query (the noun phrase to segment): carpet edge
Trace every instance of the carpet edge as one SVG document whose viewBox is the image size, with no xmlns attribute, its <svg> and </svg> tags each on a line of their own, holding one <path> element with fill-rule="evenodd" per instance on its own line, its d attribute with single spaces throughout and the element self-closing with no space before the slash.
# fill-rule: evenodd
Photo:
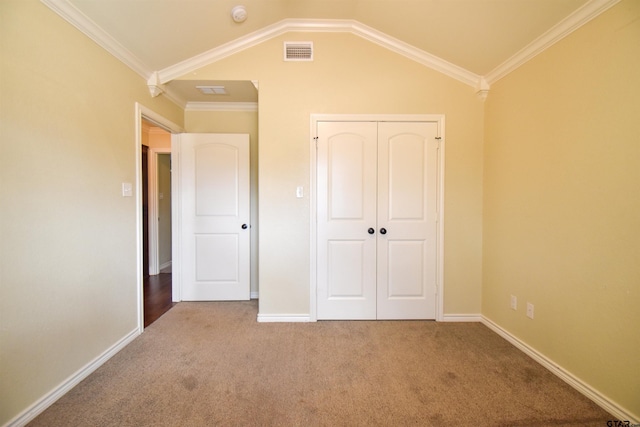
<svg viewBox="0 0 640 427">
<path fill-rule="evenodd" d="M 67 393 L 74 387 L 91 374 L 141 334 L 140 329 L 137 327 L 128 333 L 98 356 L 74 373 L 36 401 L 7 423 L 4 427 L 20 427 L 24 426 L 34 419 Z"/>
<path fill-rule="evenodd" d="M 544 367 L 549 371 L 609 413 L 614 417 L 620 420 L 627 420 L 634 424 L 640 423 L 639 418 L 612 400 L 595 389 L 573 374 L 557 364 L 552 360 L 507 331 L 486 316 L 482 315 L 481 323 L 483 324 L 506 340 Z"/>
</svg>

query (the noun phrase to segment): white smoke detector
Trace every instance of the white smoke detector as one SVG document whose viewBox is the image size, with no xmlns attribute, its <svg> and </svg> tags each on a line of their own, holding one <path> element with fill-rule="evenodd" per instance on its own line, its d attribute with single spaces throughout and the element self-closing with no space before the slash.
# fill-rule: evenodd
<svg viewBox="0 0 640 427">
<path fill-rule="evenodd" d="M 236 23 L 240 23 L 244 22 L 247 18 L 247 12 L 245 6 L 241 5 L 237 5 L 239 6 L 235 6 L 231 11 L 231 14 L 232 18 Z"/>
</svg>

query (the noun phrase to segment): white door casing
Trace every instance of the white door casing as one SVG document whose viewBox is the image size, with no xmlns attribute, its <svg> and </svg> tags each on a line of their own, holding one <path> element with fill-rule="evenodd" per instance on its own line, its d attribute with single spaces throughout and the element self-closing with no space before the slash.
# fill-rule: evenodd
<svg viewBox="0 0 640 427">
<path fill-rule="evenodd" d="M 181 300 L 248 300 L 250 296 L 250 244 L 249 159 L 249 134 L 180 134 L 176 138 L 179 149 L 181 200 L 181 229 L 180 233 L 181 269 Z"/>
<path fill-rule="evenodd" d="M 135 185 L 136 203 L 136 240 L 137 288 L 138 324 L 138 330 L 140 334 L 144 329 L 144 302 L 142 264 L 143 256 L 143 251 L 142 230 L 143 226 L 142 203 L 142 159 L 142 137 L 143 121 L 148 121 L 170 133 L 174 134 L 184 131 L 181 127 L 155 112 L 138 103 L 135 103 L 135 128 L 134 149 L 136 162 L 136 181 Z M 176 284 L 175 268 L 172 275 L 173 301 L 179 301 L 179 296 L 176 292 L 179 288 Z M 177 185 L 172 175 L 172 194 Z M 172 217 L 174 217 L 175 200 L 172 200 Z"/>
<path fill-rule="evenodd" d="M 413 116 L 403 122 L 394 122 L 385 116 L 389 122 L 353 122 L 338 116 L 339 120 L 312 120 L 316 133 L 316 183 L 317 227 L 312 243 L 316 245 L 317 264 L 312 263 L 312 271 L 317 272 L 310 291 L 315 292 L 316 311 L 312 309 L 312 319 L 434 319 L 441 315 L 441 307 L 442 253 L 439 202 L 442 167 L 439 146 L 443 117 L 436 116 L 437 120 L 418 122 Z"/>
<path fill-rule="evenodd" d="M 149 253 L 149 275 L 156 275 L 160 273 L 159 248 L 160 234 L 158 221 L 159 221 L 158 164 L 159 166 L 158 154 L 171 154 L 171 148 L 150 148 L 148 160 L 148 196 L 149 200 L 148 205 Z"/>
</svg>

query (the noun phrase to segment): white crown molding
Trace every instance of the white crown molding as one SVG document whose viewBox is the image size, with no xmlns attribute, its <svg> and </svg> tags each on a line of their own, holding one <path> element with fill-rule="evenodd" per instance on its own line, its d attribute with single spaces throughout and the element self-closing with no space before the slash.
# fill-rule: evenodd
<svg viewBox="0 0 640 427">
<path fill-rule="evenodd" d="M 258 102 L 188 102 L 185 107 L 185 111 L 208 111 L 231 112 L 258 112 Z"/>
<path fill-rule="evenodd" d="M 175 64 L 157 72 L 161 83 L 166 83 L 200 68 L 235 54 L 241 51 L 257 45 L 278 35 L 284 33 L 281 22 L 268 26 L 237 39 L 207 51 Z"/>
<path fill-rule="evenodd" d="M 356 35 L 473 87 L 480 99 L 486 99 L 491 85 L 619 2 L 621 0 L 590 0 L 573 13 L 483 77 L 354 20 L 286 19 L 156 72 L 150 69 L 138 58 L 74 6 L 67 0 L 41 0 L 41 2 L 141 76 L 147 80 L 151 95 L 156 96 L 162 93 L 179 106 L 184 107 L 187 102 L 166 89 L 163 84 L 193 71 L 288 32 L 346 32 Z"/>
<path fill-rule="evenodd" d="M 147 85 L 149 89 L 151 97 L 156 97 L 165 92 L 165 86 L 161 83 L 157 72 L 153 72 L 147 81 Z"/>
<path fill-rule="evenodd" d="M 519 51 L 503 63 L 490 72 L 485 76 L 486 82 L 491 85 L 507 75 L 542 52 L 613 6 L 621 0 L 590 0 L 581 7 L 561 21 L 556 25 Z"/>
<path fill-rule="evenodd" d="M 152 70 L 148 69 L 144 63 L 111 36 L 69 2 L 66 0 L 41 0 L 41 2 L 99 45 L 110 53 L 145 79 L 148 79 L 152 74 Z"/>
<path fill-rule="evenodd" d="M 166 83 L 174 79 L 185 75 L 210 64 L 288 32 L 318 32 L 351 33 L 442 73 L 473 87 L 478 86 L 481 77 L 473 73 L 426 52 L 360 23 L 354 20 L 286 19 L 235 40 L 159 71 L 158 74 L 160 83 Z"/>
<path fill-rule="evenodd" d="M 473 87 L 479 86 L 480 76 L 445 60 L 429 53 L 358 22 L 354 21 L 354 24 L 350 32 L 363 38 L 388 49 L 396 53 L 406 57 L 427 67 L 437 71 Z"/>
<path fill-rule="evenodd" d="M 484 77 L 481 77 L 478 82 L 477 86 L 476 87 L 476 93 L 479 98 L 484 102 L 486 99 L 488 95 L 490 89 L 490 85 L 489 85 Z"/>
</svg>

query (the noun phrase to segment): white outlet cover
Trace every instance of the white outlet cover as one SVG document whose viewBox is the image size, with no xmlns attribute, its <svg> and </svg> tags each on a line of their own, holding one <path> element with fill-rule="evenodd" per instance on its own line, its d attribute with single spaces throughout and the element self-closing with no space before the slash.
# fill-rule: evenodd
<svg viewBox="0 0 640 427">
<path fill-rule="evenodd" d="M 528 317 L 532 319 L 534 318 L 534 305 L 530 303 L 527 303 L 527 308 L 526 313 L 527 317 Z"/>
</svg>

